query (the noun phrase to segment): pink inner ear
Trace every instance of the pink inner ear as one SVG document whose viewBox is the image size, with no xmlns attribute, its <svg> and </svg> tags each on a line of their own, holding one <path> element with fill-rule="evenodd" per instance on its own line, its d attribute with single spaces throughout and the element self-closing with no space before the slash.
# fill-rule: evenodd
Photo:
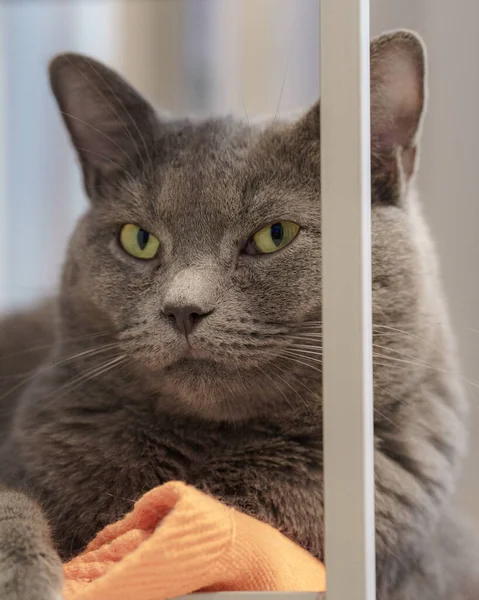
<svg viewBox="0 0 479 600">
<path fill-rule="evenodd" d="M 415 53 L 406 48 L 402 48 L 391 42 L 390 47 L 382 48 L 380 54 L 372 57 L 371 66 L 371 100 L 372 138 L 379 150 L 388 152 L 400 147 L 409 149 L 410 159 L 405 159 L 405 165 L 414 161 L 414 155 L 410 151 L 415 141 L 415 137 L 419 126 L 424 103 L 424 80 L 423 65 Z"/>
<path fill-rule="evenodd" d="M 95 60 L 81 55 L 65 54 L 56 58 L 50 65 L 51 84 L 63 117 L 80 158 L 87 184 L 98 177 L 108 176 L 114 171 L 121 171 L 133 164 L 136 156 L 143 152 L 147 153 L 147 143 L 152 141 L 154 126 L 157 120 L 153 109 L 146 100 L 115 72 Z"/>
<path fill-rule="evenodd" d="M 407 147 L 402 150 L 400 158 L 403 172 L 408 180 L 410 179 L 414 172 L 417 150 L 416 145 L 411 147 Z"/>
</svg>

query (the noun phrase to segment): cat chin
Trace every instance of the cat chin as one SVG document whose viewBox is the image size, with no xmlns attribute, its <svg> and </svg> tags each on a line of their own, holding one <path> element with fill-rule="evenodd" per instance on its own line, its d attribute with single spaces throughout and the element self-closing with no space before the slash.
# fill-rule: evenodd
<svg viewBox="0 0 479 600">
<path fill-rule="evenodd" d="M 230 376 L 234 373 L 233 369 L 224 364 L 208 358 L 200 358 L 184 357 L 168 366 L 165 370 L 167 377 L 171 375 L 195 379 L 200 385 L 203 380 L 215 379 L 222 376 Z"/>
<path fill-rule="evenodd" d="M 164 372 L 161 378 L 161 390 L 159 396 L 163 408 L 176 413 L 185 413 L 211 421 L 236 421 L 245 420 L 257 416 L 261 405 L 258 401 L 258 395 L 250 392 L 244 382 L 248 380 L 247 374 L 241 373 L 236 367 L 228 366 L 208 359 L 183 359 L 168 367 Z"/>
</svg>

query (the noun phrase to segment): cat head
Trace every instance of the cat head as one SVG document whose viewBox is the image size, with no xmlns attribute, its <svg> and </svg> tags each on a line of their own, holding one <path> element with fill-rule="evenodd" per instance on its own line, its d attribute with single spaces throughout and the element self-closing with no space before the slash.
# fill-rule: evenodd
<svg viewBox="0 0 479 600">
<path fill-rule="evenodd" d="M 116 73 L 88 57 L 64 53 L 53 60 L 50 67 L 51 85 L 81 164 L 90 207 L 73 234 L 65 267 L 61 295 L 62 328 L 66 331 L 111 331 L 133 374 L 158 395 L 161 401 L 212 419 L 239 419 L 266 412 L 317 407 L 321 378 L 321 304 L 320 109 L 319 101 L 295 121 L 276 119 L 260 126 L 232 118 L 175 120 L 158 114 L 148 102 Z M 411 226 L 410 190 L 415 171 L 417 143 L 425 102 L 425 61 L 422 43 L 409 32 L 395 32 L 372 41 L 371 49 L 373 288 L 375 322 L 391 327 L 407 320 L 413 329 L 421 298 L 421 280 L 416 237 Z M 392 368 L 377 366 L 376 381 L 399 379 Z"/>
</svg>

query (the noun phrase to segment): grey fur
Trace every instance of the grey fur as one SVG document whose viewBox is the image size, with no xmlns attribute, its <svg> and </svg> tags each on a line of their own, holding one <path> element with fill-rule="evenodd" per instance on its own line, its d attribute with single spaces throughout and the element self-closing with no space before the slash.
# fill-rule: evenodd
<svg viewBox="0 0 479 600">
<path fill-rule="evenodd" d="M 321 402 L 320 145 L 318 104 L 293 123 L 277 119 L 266 127 L 228 118 L 199 121 L 159 118 L 148 104 L 114 72 L 90 59 L 73 54 L 57 57 L 50 66 L 52 87 L 80 159 L 91 206 L 71 237 L 59 296 L 49 307 L 56 312 L 44 334 L 51 353 L 36 359 L 39 369 L 27 389 L 2 402 L 13 418 L 0 450 L 0 470 L 3 483 L 36 499 L 50 523 L 54 544 L 63 559 L 78 553 L 100 528 L 123 515 L 143 492 L 167 480 L 182 479 L 279 528 L 318 557 L 323 558 Z M 475 563 L 478 555 L 455 514 L 453 493 L 464 450 L 466 409 L 433 246 L 415 194 L 416 146 L 425 103 L 425 61 L 422 45 L 412 33 L 398 32 L 374 40 L 371 51 L 372 85 L 372 194 L 377 571 L 378 599 L 387 600 L 479 598 Z M 263 225 L 282 219 L 296 221 L 303 228 L 292 244 L 270 256 L 248 256 L 241 251 L 248 238 Z M 159 237 L 162 251 L 154 261 L 142 262 L 127 256 L 118 245 L 119 227 L 133 221 Z M 166 304 L 195 304 L 208 313 L 188 340 L 174 329 L 164 312 Z M 36 517 L 18 523 L 4 518 L 16 503 L 6 491 L 0 494 L 0 526 L 21 541 L 25 526 L 35 528 Z M 4 322 L 2 354 L 10 354 L 12 326 L 21 333 L 19 346 L 29 350 L 31 315 Z M 47 535 L 32 540 L 37 552 L 52 556 Z M 23 581 L 35 589 L 43 569 L 26 570 Z M 0 540 L 0 571 L 7 572 L 9 547 Z M 52 598 L 51 590 L 36 596 L 40 600 Z M 22 369 L 15 363 L 9 377 Z"/>
</svg>

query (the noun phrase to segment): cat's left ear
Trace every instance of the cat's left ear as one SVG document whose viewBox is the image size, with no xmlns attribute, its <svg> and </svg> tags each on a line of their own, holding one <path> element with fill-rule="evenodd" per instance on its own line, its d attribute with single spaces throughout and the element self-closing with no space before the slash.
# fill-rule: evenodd
<svg viewBox="0 0 479 600">
<path fill-rule="evenodd" d="M 426 58 L 424 45 L 420 38 L 412 32 L 400 30 L 377 37 L 371 44 L 370 64 L 371 82 L 371 139 L 372 153 L 381 156 L 386 160 L 394 155 L 406 181 L 415 173 L 417 148 L 426 101 Z"/>
<path fill-rule="evenodd" d="M 424 45 L 416 34 L 406 31 L 396 31 L 381 36 L 372 41 L 370 48 L 371 136 L 372 162 L 373 177 L 380 182 L 382 200 L 395 202 L 400 195 L 400 182 L 409 180 L 415 172 L 417 147 L 426 100 L 426 62 Z M 296 139 L 319 139 L 320 123 L 320 110 L 318 101 L 302 118 L 295 126 Z"/>
<path fill-rule="evenodd" d="M 131 174 L 137 168 L 148 163 L 154 141 L 154 132 L 158 123 L 154 110 L 144 98 L 117 73 L 94 59 L 79 54 L 70 53 L 59 55 L 51 61 L 49 69 L 51 86 L 63 118 L 82 165 L 87 192 L 92 197 L 99 181 L 106 178 L 127 173 Z"/>
</svg>

